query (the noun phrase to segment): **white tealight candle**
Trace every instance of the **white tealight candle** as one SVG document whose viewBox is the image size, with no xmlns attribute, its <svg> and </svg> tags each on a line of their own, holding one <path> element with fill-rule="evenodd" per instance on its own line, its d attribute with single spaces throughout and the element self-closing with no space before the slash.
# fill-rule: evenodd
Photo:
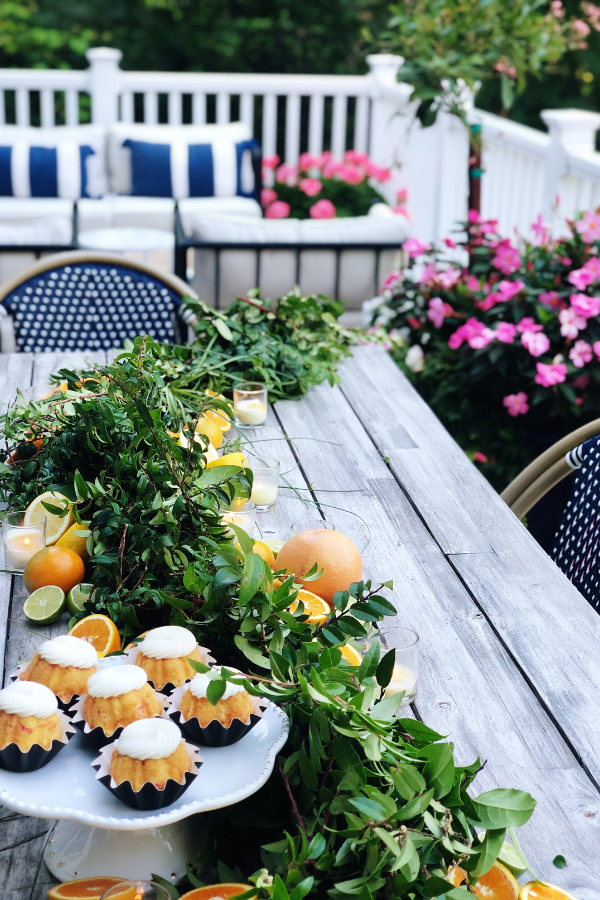
<svg viewBox="0 0 600 900">
<path fill-rule="evenodd" d="M 222 515 L 222 520 L 225 524 L 228 522 L 243 530 L 251 537 L 254 529 L 254 524 L 253 517 L 243 512 L 224 512 Z M 237 537 L 232 529 L 228 529 L 228 535 L 233 538 Z"/>
<path fill-rule="evenodd" d="M 276 483 L 271 483 L 255 478 L 252 489 L 251 500 L 258 508 L 267 507 L 274 505 L 277 499 L 278 487 Z"/>
<path fill-rule="evenodd" d="M 266 421 L 267 415 L 267 405 L 265 401 L 257 398 L 255 399 L 240 399 L 235 402 L 234 411 L 239 422 L 244 425 L 251 426 L 263 425 Z"/>
<path fill-rule="evenodd" d="M 15 529 L 4 535 L 5 563 L 6 567 L 19 570 L 23 570 L 32 556 L 38 551 L 44 548 L 45 544 L 44 535 L 36 528 L 24 528 Z"/>
<path fill-rule="evenodd" d="M 417 680 L 417 675 L 411 670 L 401 666 L 395 665 L 393 671 L 391 681 L 384 691 L 385 698 L 397 695 L 403 691 L 406 699 L 412 697 L 415 691 Z"/>
</svg>

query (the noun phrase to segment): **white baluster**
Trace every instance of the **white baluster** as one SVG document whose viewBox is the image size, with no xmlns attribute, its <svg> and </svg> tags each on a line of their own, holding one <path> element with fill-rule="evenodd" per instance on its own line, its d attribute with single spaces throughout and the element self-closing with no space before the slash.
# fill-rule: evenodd
<svg viewBox="0 0 600 900">
<path fill-rule="evenodd" d="M 368 132 L 369 110 L 369 98 L 365 96 L 358 96 L 356 101 L 354 139 L 354 149 L 361 152 L 368 152 Z"/>
<path fill-rule="evenodd" d="M 65 91 L 65 121 L 68 126 L 75 126 L 79 125 L 79 91 L 70 89 Z"/>
<path fill-rule="evenodd" d="M 309 131 L 308 150 L 312 155 L 317 156 L 321 154 L 323 147 L 324 102 L 324 97 L 321 95 L 313 95 L 310 99 L 309 122 Z"/>
<path fill-rule="evenodd" d="M 275 94 L 265 94 L 263 104 L 263 137 L 262 141 L 263 155 L 267 157 L 273 156 L 276 152 L 276 136 L 277 114 L 277 98 Z"/>
<path fill-rule="evenodd" d="M 133 123 L 135 119 L 134 104 L 134 93 L 130 91 L 126 91 L 121 96 L 121 121 L 125 123 Z"/>
<path fill-rule="evenodd" d="M 204 125 L 206 122 L 206 94 L 197 92 L 192 95 L 192 124 L 197 125 Z"/>
<path fill-rule="evenodd" d="M 3 88 L 0 88 L 0 125 L 6 124 L 5 103 L 5 92 Z"/>
<path fill-rule="evenodd" d="M 118 121 L 118 98 L 120 93 L 121 73 L 119 67 L 119 63 L 122 57 L 122 51 L 113 48 L 97 47 L 86 50 L 86 56 L 90 64 L 89 73 L 89 89 L 92 99 L 92 123 L 103 125 L 107 127 Z"/>
<path fill-rule="evenodd" d="M 560 180 L 566 170 L 567 156 L 571 154 L 591 154 L 594 150 L 596 132 L 600 126 L 600 113 L 576 109 L 563 109 L 561 110 L 543 110 L 540 114 L 549 131 L 551 143 L 547 159 L 544 192 L 543 216 L 548 221 L 553 221 L 555 210 L 555 199 L 559 191 Z"/>
<path fill-rule="evenodd" d="M 16 93 L 16 121 L 18 126 L 30 126 L 30 115 L 29 90 L 25 88 L 17 88 Z"/>
<path fill-rule="evenodd" d="M 332 153 L 334 158 L 338 160 L 342 160 L 346 147 L 346 129 L 347 107 L 347 96 L 335 95 L 333 105 L 332 138 Z"/>
<path fill-rule="evenodd" d="M 183 98 L 181 92 L 177 92 L 171 91 L 168 96 L 168 124 L 178 126 L 182 124 L 183 119 L 182 100 Z"/>
<path fill-rule="evenodd" d="M 144 94 L 144 123 L 150 125 L 154 125 L 158 124 L 158 93 L 155 91 L 146 91 Z"/>
<path fill-rule="evenodd" d="M 217 99 L 216 120 L 217 124 L 228 124 L 230 121 L 230 94 L 218 92 Z"/>
<path fill-rule="evenodd" d="M 40 92 L 40 101 L 41 123 L 42 127 L 53 127 L 55 123 L 54 96 L 54 90 L 47 88 L 43 88 Z"/>
<path fill-rule="evenodd" d="M 254 95 L 245 93 L 241 95 L 240 104 L 240 119 L 249 129 L 251 134 L 254 135 Z"/>
<path fill-rule="evenodd" d="M 299 95 L 292 95 L 287 96 L 286 107 L 286 127 L 285 160 L 289 165 L 294 165 L 298 162 L 300 142 L 300 129 L 301 99 Z"/>
</svg>

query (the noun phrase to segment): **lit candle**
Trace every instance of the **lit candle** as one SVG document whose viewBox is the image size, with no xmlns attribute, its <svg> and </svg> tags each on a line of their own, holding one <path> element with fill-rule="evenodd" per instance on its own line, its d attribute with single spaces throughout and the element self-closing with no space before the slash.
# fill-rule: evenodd
<svg viewBox="0 0 600 900">
<path fill-rule="evenodd" d="M 267 403 L 259 399 L 239 399 L 236 403 L 234 408 L 237 420 L 243 425 L 252 426 L 256 426 L 265 424 L 267 416 Z"/>
<path fill-rule="evenodd" d="M 233 386 L 233 404 L 236 423 L 240 428 L 259 427 L 264 425 L 267 419 L 268 397 L 268 388 L 261 382 L 241 382 Z"/>
<path fill-rule="evenodd" d="M 258 507 L 267 507 L 274 506 L 277 498 L 278 490 L 277 484 L 268 483 L 267 481 L 262 482 L 261 480 L 255 479 L 252 490 L 251 499 Z"/>
<path fill-rule="evenodd" d="M 248 509 L 226 510 L 221 510 L 221 516 L 223 523 L 230 523 L 243 530 L 252 538 L 255 522 L 256 510 L 253 502 L 251 506 L 247 503 Z M 235 538 L 236 536 L 233 529 L 228 529 L 228 536 Z"/>
<path fill-rule="evenodd" d="M 5 563 L 6 567 L 19 570 L 23 570 L 31 557 L 38 551 L 44 548 L 45 544 L 45 539 L 43 533 L 39 530 L 35 528 L 24 528 L 13 529 L 4 535 Z"/>
<path fill-rule="evenodd" d="M 253 473 L 253 484 L 251 496 L 251 501 L 256 504 L 258 510 L 263 511 L 275 508 L 278 492 L 280 461 L 271 456 L 248 456 L 248 465 Z"/>
<path fill-rule="evenodd" d="M 401 666 L 395 665 L 393 671 L 391 680 L 384 692 L 385 697 L 391 697 L 404 691 L 404 695 L 403 702 L 407 702 L 416 694 L 417 674 L 410 669 Z"/>
</svg>

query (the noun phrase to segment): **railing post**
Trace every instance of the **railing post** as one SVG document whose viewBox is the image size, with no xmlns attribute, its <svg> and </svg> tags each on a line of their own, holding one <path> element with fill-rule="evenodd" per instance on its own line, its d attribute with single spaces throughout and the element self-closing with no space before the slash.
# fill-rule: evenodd
<svg viewBox="0 0 600 900">
<path fill-rule="evenodd" d="M 375 54 L 367 56 L 366 60 L 370 71 L 368 76 L 371 82 L 371 92 L 372 101 L 369 152 L 372 159 L 378 164 L 388 167 L 392 166 L 395 161 L 396 140 L 404 129 L 398 122 L 398 104 L 382 94 L 381 88 L 393 88 L 398 86 L 397 75 L 404 61 L 403 57 L 390 54 Z"/>
<path fill-rule="evenodd" d="M 560 181 L 566 171 L 567 155 L 571 153 L 584 156 L 594 152 L 596 131 L 600 128 L 600 113 L 576 109 L 559 109 L 557 110 L 542 110 L 541 117 L 548 129 L 551 141 L 546 166 L 542 215 L 549 222 L 553 222 L 555 217 L 559 192 Z"/>
<path fill-rule="evenodd" d="M 120 72 L 119 63 L 122 57 L 122 51 L 113 48 L 97 47 L 86 50 L 86 56 L 89 62 L 89 90 L 92 100 L 92 122 L 107 127 L 118 121 L 118 101 L 120 90 Z"/>
</svg>

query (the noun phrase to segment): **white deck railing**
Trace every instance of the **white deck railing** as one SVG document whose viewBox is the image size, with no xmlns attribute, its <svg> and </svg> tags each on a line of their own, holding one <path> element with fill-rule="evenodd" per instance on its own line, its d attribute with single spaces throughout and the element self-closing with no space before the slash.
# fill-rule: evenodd
<svg viewBox="0 0 600 900">
<path fill-rule="evenodd" d="M 337 159 L 349 148 L 367 151 L 378 164 L 390 166 L 395 176 L 386 189 L 391 200 L 398 187 L 407 187 L 414 234 L 429 241 L 446 234 L 466 215 L 468 142 L 465 129 L 455 117 L 442 112 L 435 126 L 424 130 L 414 119 L 414 108 L 410 101 L 411 87 L 397 80 L 403 59 L 385 54 L 368 57 L 369 72 L 362 76 L 131 72 L 120 69 L 121 52 L 107 47 L 88 50 L 89 68 L 82 70 L 0 69 L 0 127 L 8 123 L 7 110 L 14 109 L 11 122 L 24 126 L 31 125 L 31 109 L 38 105 L 41 126 L 53 126 L 59 119 L 69 125 L 79 125 L 82 95 L 90 95 L 92 121 L 107 127 L 117 121 L 156 124 L 162 119 L 170 124 L 244 121 L 261 143 L 265 157 L 277 152 L 292 165 L 304 149 L 315 154 L 329 148 Z M 595 132 L 600 125 L 600 114 L 576 110 L 556 110 L 543 112 L 548 134 L 473 108 L 470 119 L 482 123 L 483 153 L 482 213 L 499 220 L 502 234 L 526 233 L 539 211 L 561 231 L 566 217 L 600 204 L 600 154 L 594 151 Z"/>
</svg>

